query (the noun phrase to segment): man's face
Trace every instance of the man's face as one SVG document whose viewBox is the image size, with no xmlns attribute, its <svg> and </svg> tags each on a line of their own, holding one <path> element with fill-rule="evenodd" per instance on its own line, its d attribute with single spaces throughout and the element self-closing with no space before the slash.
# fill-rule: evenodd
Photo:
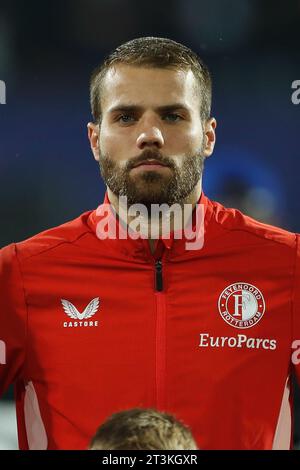
<svg viewBox="0 0 300 470">
<path fill-rule="evenodd" d="M 89 135 L 94 156 L 99 162 L 101 174 L 106 184 L 116 196 L 126 196 L 129 204 L 140 203 L 145 205 L 166 203 L 171 204 L 184 202 L 201 180 L 204 159 L 212 153 L 214 140 L 214 119 L 202 124 L 200 116 L 200 96 L 196 79 L 191 71 L 178 71 L 169 69 L 147 68 L 137 67 L 120 64 L 108 71 L 104 79 L 101 107 L 102 111 L 102 120 L 100 126 L 89 124 Z"/>
</svg>

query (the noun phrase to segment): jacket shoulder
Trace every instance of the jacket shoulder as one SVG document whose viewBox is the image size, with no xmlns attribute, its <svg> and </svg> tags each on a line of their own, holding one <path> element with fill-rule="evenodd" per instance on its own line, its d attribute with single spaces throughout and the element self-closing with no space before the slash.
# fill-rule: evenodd
<svg viewBox="0 0 300 470">
<path fill-rule="evenodd" d="M 260 238 L 263 242 L 263 240 L 285 245 L 295 249 L 297 234 L 276 226 L 270 225 L 259 221 L 251 217 L 246 215 L 237 209 L 233 208 L 227 208 L 215 201 L 211 201 L 213 208 L 215 223 L 224 230 L 235 232 L 242 237 L 255 237 Z"/>
<path fill-rule="evenodd" d="M 0 252 L 3 256 L 7 256 L 8 252 L 13 253 L 12 247 L 15 246 L 20 259 L 26 259 L 33 256 L 38 255 L 46 251 L 54 249 L 63 244 L 72 244 L 82 236 L 91 231 L 87 223 L 87 219 L 92 211 L 87 211 L 76 218 L 72 220 L 55 227 L 48 229 L 20 242 L 14 243 L 3 248 Z"/>
</svg>

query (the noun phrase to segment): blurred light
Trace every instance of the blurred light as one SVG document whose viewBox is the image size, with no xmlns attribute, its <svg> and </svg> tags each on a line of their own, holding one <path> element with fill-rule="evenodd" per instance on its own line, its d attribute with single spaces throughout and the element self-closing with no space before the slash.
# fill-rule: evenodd
<svg viewBox="0 0 300 470">
<path fill-rule="evenodd" d="M 207 162 L 203 180 L 204 189 L 208 196 L 222 203 L 227 207 L 233 207 L 258 220 L 269 224 L 280 225 L 285 221 L 285 213 L 286 195 L 280 177 L 275 168 L 269 167 L 263 159 L 243 149 L 232 149 L 227 147 L 223 147 L 223 151 L 219 152 L 218 156 Z"/>
</svg>

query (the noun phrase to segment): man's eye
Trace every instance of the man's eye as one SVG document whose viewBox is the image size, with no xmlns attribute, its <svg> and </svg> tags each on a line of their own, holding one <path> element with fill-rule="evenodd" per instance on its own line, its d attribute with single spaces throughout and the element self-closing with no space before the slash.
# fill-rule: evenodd
<svg viewBox="0 0 300 470">
<path fill-rule="evenodd" d="M 182 119 L 183 118 L 179 115 L 175 113 L 169 113 L 164 116 L 164 119 L 172 122 L 176 122 Z"/>
<path fill-rule="evenodd" d="M 128 123 L 133 121 L 134 119 L 134 117 L 130 115 L 126 114 L 122 114 L 124 115 L 120 115 L 117 119 L 118 122 L 124 123 Z"/>
</svg>

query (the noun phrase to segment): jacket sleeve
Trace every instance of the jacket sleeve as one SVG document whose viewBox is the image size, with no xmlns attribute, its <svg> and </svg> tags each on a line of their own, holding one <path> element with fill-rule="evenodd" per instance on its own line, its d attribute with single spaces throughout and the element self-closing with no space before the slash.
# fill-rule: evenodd
<svg viewBox="0 0 300 470">
<path fill-rule="evenodd" d="M 292 302 L 293 307 L 292 316 L 293 325 L 292 332 L 292 362 L 297 378 L 299 385 L 300 383 L 300 235 L 297 235 L 296 242 L 296 250 L 295 271 Z"/>
<path fill-rule="evenodd" d="M 12 244 L 0 250 L 0 397 L 9 385 L 22 377 L 22 371 L 25 360 L 26 332 L 26 323 L 27 315 L 21 274 L 15 244 Z"/>
</svg>

